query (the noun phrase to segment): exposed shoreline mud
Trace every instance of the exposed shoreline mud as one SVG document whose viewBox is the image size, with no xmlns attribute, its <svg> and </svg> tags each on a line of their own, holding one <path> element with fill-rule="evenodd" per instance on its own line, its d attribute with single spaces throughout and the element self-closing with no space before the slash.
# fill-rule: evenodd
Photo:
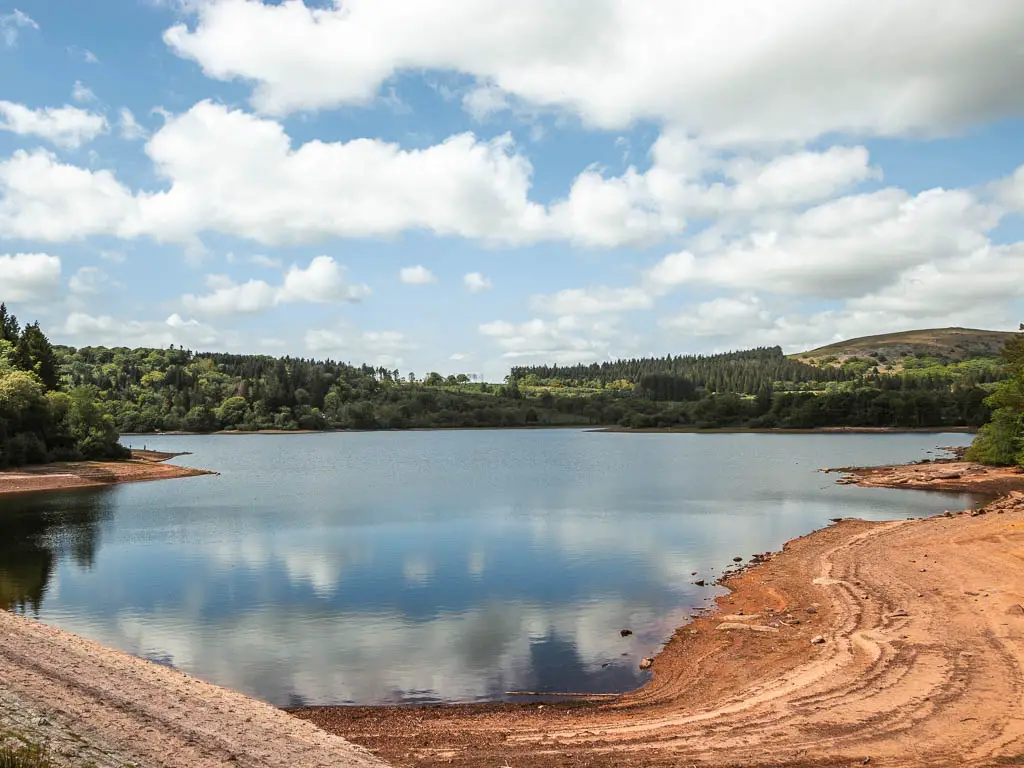
<svg viewBox="0 0 1024 768">
<path fill-rule="evenodd" d="M 0 495 L 31 493 L 59 490 L 68 490 L 106 486 L 124 483 L 149 481 L 220 474 L 214 471 L 180 466 L 164 463 L 169 459 L 186 454 L 154 451 L 133 451 L 131 460 L 115 461 L 58 462 L 50 464 L 21 467 L 0 471 Z"/>
<path fill-rule="evenodd" d="M 865 485 L 1006 495 L 982 510 L 969 510 L 930 518 L 879 523 L 848 519 L 787 543 L 782 551 L 722 580 L 731 592 L 717 599 L 717 610 L 679 628 L 653 663 L 653 680 L 638 690 L 619 697 L 567 702 L 416 707 L 322 707 L 297 710 L 296 715 L 368 748 L 399 766 L 673 766 L 794 765 L 980 766 L 1024 760 L 1024 491 L 1024 474 L 950 460 L 908 466 L 859 470 L 853 479 Z"/>
</svg>

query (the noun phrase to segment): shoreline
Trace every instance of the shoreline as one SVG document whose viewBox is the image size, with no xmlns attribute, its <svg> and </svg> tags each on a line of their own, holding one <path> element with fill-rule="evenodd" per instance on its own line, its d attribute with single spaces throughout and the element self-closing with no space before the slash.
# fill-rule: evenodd
<svg viewBox="0 0 1024 768">
<path fill-rule="evenodd" d="M 1024 471 L 983 467 L 954 458 L 917 464 L 843 470 L 843 484 L 1002 495 L 984 508 L 888 522 L 845 519 L 786 543 L 781 552 L 758 556 L 718 581 L 730 591 L 676 631 L 652 662 L 653 679 L 637 690 L 614 697 L 600 696 L 565 701 L 388 707 L 306 707 L 291 712 L 402 765 L 445 766 L 529 765 L 534 766 L 708 765 L 850 765 L 986 765 L 1024 754 L 1024 646 L 1009 641 L 1024 636 L 1024 563 L 1016 554 L 1024 548 Z"/>
<path fill-rule="evenodd" d="M 78 745 L 76 758 L 102 756 L 97 768 L 120 768 L 137 761 L 175 767 L 237 764 L 298 768 L 331 764 L 359 766 L 592 766 L 832 766 L 869 763 L 884 766 L 988 766 L 1024 756 L 1024 561 L 1024 469 L 983 467 L 953 458 L 896 466 L 819 470 L 843 474 L 839 484 L 1003 495 L 985 508 L 889 522 L 842 519 L 726 571 L 717 583 L 729 590 L 676 631 L 653 660 L 651 681 L 634 691 L 616 696 L 579 697 L 569 701 L 380 707 L 312 707 L 283 710 L 19 616 L 0 610 L 0 736 L 16 731 L 29 740 Z M 170 467 L 157 458 L 120 463 Z"/>
<path fill-rule="evenodd" d="M 637 428 L 606 425 L 573 424 L 569 425 L 526 425 L 502 427 L 487 426 L 465 427 L 416 427 L 400 429 L 335 429 L 313 430 L 221 430 L 210 432 L 167 431 L 163 432 L 128 432 L 120 434 L 122 438 L 155 438 L 167 436 L 252 435 L 306 435 L 472 431 L 577 430 L 596 433 L 625 434 L 783 434 L 935 434 L 950 433 L 975 434 L 978 428 L 961 426 L 909 428 L 899 427 L 820 427 L 804 429 L 762 428 L 727 428 L 665 427 Z"/>
<path fill-rule="evenodd" d="M 672 434 L 791 434 L 795 435 L 818 434 L 931 434 L 954 433 L 973 434 L 977 432 L 977 428 L 960 426 L 911 428 L 895 427 L 821 427 L 802 429 L 764 428 L 713 428 L 703 429 L 695 427 L 662 427 L 638 428 L 614 426 L 614 427 L 596 427 L 586 431 L 601 433 Z"/>
<path fill-rule="evenodd" d="M 108 461 L 59 462 L 0 470 L 0 497 L 27 494 L 97 488 L 127 483 L 163 480 L 220 474 L 214 471 L 164 463 L 170 459 L 189 452 L 172 453 L 168 452 L 133 450 L 131 459 Z"/>
</svg>

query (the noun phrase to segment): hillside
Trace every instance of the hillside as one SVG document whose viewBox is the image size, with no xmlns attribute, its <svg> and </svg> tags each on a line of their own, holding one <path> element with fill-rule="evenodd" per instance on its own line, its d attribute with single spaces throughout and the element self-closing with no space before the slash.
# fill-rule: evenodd
<svg viewBox="0 0 1024 768">
<path fill-rule="evenodd" d="M 946 364 L 975 359 L 997 359 L 1005 343 L 1016 334 L 1009 332 L 952 327 L 940 329 L 926 329 L 854 338 L 790 356 L 795 359 L 818 365 L 841 365 L 853 358 L 870 358 L 883 364 L 881 368 L 895 372 L 904 367 L 899 363 L 906 358 L 930 358 L 937 362 Z"/>
</svg>

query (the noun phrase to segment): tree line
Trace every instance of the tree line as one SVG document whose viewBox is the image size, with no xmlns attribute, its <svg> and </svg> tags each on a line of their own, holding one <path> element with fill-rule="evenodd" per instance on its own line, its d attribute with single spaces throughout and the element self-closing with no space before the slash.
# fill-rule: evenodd
<svg viewBox="0 0 1024 768">
<path fill-rule="evenodd" d="M 1003 350 L 1004 376 L 986 400 L 986 405 L 992 409 L 991 419 L 982 427 L 967 453 L 967 458 L 987 464 L 1008 466 L 1015 464 L 1024 467 L 1024 332 L 1009 341 Z M 1019 330 L 1024 331 L 1024 323 Z"/>
<path fill-rule="evenodd" d="M 37 322 L 21 328 L 16 317 L 0 303 L 0 468 L 58 460 L 95 459 L 124 456 L 126 452 L 120 445 L 117 424 L 101 405 L 98 389 L 88 386 L 63 387 L 57 354 Z"/>
</svg>

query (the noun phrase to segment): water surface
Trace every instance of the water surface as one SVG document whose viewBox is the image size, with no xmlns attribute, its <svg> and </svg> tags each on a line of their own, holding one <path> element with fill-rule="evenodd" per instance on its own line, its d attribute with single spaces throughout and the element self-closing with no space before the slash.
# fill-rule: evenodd
<svg viewBox="0 0 1024 768">
<path fill-rule="evenodd" d="M 713 579 L 737 557 L 777 548 L 841 515 L 887 520 L 963 508 L 971 499 L 941 494 L 839 486 L 818 467 L 893 463 L 929 457 L 936 447 L 968 443 L 967 435 L 780 435 L 604 434 L 576 430 L 129 437 L 134 447 L 194 452 L 175 461 L 222 472 L 211 476 L 0 500 L 0 602 L 54 625 L 281 705 L 492 700 L 511 690 L 616 692 L 640 685 L 639 659 L 654 652 L 690 612 L 716 593 L 691 583 L 698 578 Z"/>
</svg>

